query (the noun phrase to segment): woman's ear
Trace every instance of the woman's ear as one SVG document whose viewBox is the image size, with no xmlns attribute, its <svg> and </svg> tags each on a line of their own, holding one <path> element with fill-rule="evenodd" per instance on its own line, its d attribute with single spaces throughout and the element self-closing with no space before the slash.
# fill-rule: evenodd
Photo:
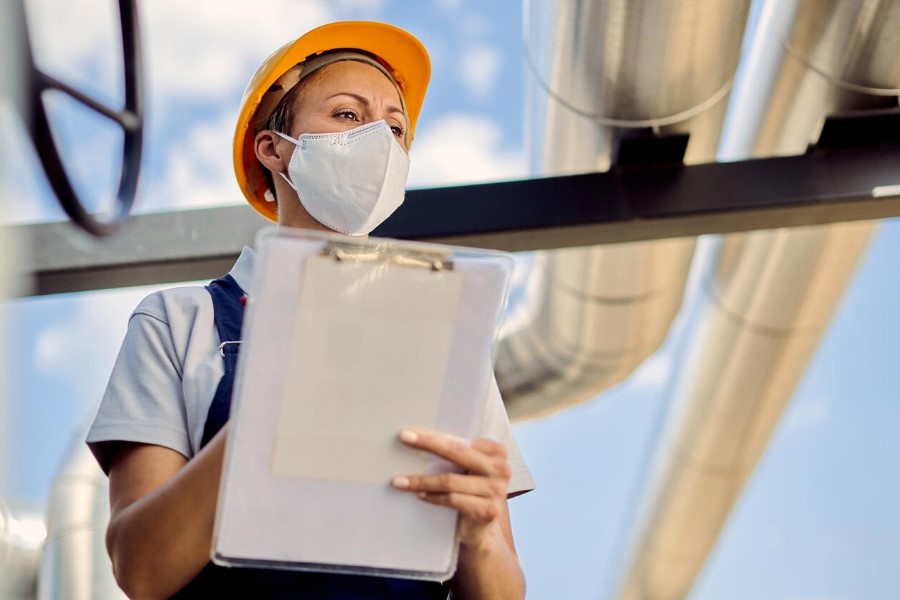
<svg viewBox="0 0 900 600">
<path fill-rule="evenodd" d="M 277 143 L 282 140 L 273 130 L 263 130 L 258 133 L 254 139 L 254 148 L 257 159 L 270 171 L 274 174 L 283 172 L 285 163 L 281 154 L 280 150 L 284 149 L 286 145 Z"/>
</svg>

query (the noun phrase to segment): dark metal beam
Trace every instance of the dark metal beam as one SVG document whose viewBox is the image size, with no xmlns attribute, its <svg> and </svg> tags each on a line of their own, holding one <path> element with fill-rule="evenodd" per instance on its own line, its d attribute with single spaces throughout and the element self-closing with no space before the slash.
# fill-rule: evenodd
<svg viewBox="0 0 900 600">
<path fill-rule="evenodd" d="M 29 242 L 30 250 L 29 272 L 32 279 L 31 293 L 37 295 L 166 283 L 213 278 L 227 272 L 244 245 L 252 245 L 257 231 L 267 223 L 247 205 L 141 215 L 135 216 L 119 235 L 95 239 L 68 222 L 36 224 L 18 227 L 18 235 Z"/>
<path fill-rule="evenodd" d="M 859 220 L 900 216 L 900 189 L 888 190 L 888 196 L 876 197 L 877 190 L 900 184 L 900 144 L 873 148 L 836 151 L 813 150 L 805 155 L 702 165 L 619 169 L 606 172 L 494 184 L 423 190 L 411 194 L 402 209 L 375 233 L 379 235 L 520 250 L 601 244 Z"/>
<path fill-rule="evenodd" d="M 606 172 L 519 181 L 409 191 L 403 207 L 372 235 L 517 251 L 592 245 L 895 217 L 900 215 L 900 143 L 865 148 L 813 149 L 805 155 L 723 163 L 620 168 Z M 67 223 L 39 224 L 20 227 L 32 242 L 31 272 L 35 283 L 32 293 L 44 294 L 212 278 L 225 272 L 243 245 L 250 245 L 264 221 L 250 209 L 242 206 L 136 216 L 126 233 L 109 240 L 92 240 Z"/>
</svg>

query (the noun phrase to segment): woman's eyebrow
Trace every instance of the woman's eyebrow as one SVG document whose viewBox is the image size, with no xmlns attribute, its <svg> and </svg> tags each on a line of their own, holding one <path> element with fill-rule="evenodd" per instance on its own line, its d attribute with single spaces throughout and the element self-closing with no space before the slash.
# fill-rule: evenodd
<svg viewBox="0 0 900 600">
<path fill-rule="evenodd" d="M 359 94 L 354 93 L 350 92 L 338 92 L 326 98 L 326 101 L 339 96 L 349 96 L 355 99 L 366 106 L 370 106 L 370 101 L 365 97 Z M 402 116 L 403 112 L 402 109 L 393 105 L 389 105 L 386 107 L 388 112 L 393 113 L 400 113 Z"/>
</svg>

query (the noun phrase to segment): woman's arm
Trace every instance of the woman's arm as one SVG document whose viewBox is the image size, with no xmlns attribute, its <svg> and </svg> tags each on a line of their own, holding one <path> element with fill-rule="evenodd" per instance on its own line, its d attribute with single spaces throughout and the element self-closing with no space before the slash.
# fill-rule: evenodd
<svg viewBox="0 0 900 600">
<path fill-rule="evenodd" d="M 511 530 L 507 501 L 507 488 L 511 475 L 505 447 L 499 443 L 479 437 L 471 443 L 428 430 L 403 431 L 401 438 L 407 445 L 441 456 L 466 470 L 465 474 L 448 473 L 439 475 L 399 476 L 393 481 L 396 488 L 416 493 L 425 502 L 457 508 L 460 514 L 457 530 L 460 546 L 458 566 L 453 585 L 456 596 L 463 599 L 520 599 L 525 597 L 525 579 L 516 554 Z"/>
<path fill-rule="evenodd" d="M 137 599 L 166 598 L 178 591 L 198 574 L 209 561 L 215 511 L 227 429 L 227 424 L 200 453 L 189 462 L 179 453 L 165 447 L 143 444 L 124 444 L 114 458 L 109 472 L 111 516 L 106 538 L 108 552 L 111 557 L 116 580 L 129 597 Z"/>
<path fill-rule="evenodd" d="M 454 596 L 463 599 L 488 598 L 495 599 L 521 599 L 525 597 L 525 579 L 516 554 L 512 536 L 508 508 L 504 502 L 501 516 L 497 518 L 489 536 L 478 547 L 461 543 L 457 575 L 453 580 Z"/>
</svg>

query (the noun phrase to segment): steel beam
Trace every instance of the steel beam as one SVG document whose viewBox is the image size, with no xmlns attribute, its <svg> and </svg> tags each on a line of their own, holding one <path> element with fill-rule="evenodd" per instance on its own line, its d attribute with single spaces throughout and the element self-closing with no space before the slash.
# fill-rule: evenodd
<svg viewBox="0 0 900 600">
<path fill-rule="evenodd" d="M 895 217 L 900 215 L 900 143 L 863 148 L 812 149 L 805 155 L 724 163 L 618 168 L 605 172 L 516 181 L 409 191 L 403 207 L 372 235 L 517 251 L 592 245 Z M 241 206 L 135 216 L 129 230 L 112 239 L 92 240 L 66 222 L 18 226 L 32 243 L 32 259 L 29 265 L 34 283 L 31 294 L 46 294 L 212 278 L 225 273 L 243 245 L 252 245 L 256 232 L 266 224 L 251 209 Z"/>
<path fill-rule="evenodd" d="M 244 245 L 252 245 L 257 231 L 267 223 L 249 207 L 234 206 L 218 208 L 137 215 L 119 235 L 105 238 L 94 238 L 78 229 L 70 222 L 46 223 L 20 226 L 30 243 L 30 269 L 33 285 L 26 293 L 38 295 L 165 283 L 213 278 L 227 272 Z"/>
</svg>

